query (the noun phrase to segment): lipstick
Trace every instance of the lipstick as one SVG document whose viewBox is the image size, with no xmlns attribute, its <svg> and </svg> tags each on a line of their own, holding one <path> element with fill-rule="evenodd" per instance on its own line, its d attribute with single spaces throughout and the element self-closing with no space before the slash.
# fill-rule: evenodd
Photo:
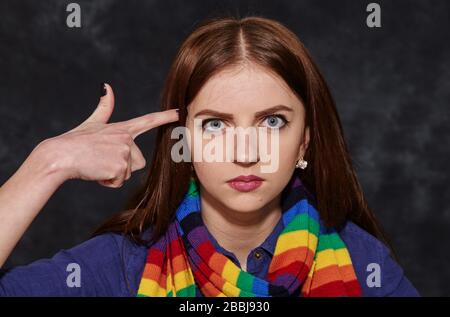
<svg viewBox="0 0 450 317">
<path fill-rule="evenodd" d="M 230 187 L 241 192 L 248 192 L 254 190 L 262 185 L 263 179 L 254 175 L 250 175 L 246 176 L 245 175 L 241 175 L 226 182 L 228 183 Z"/>
</svg>

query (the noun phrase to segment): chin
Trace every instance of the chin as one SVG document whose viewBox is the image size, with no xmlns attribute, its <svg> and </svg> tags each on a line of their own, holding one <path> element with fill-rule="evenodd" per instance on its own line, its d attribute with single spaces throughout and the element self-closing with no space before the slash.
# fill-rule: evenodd
<svg viewBox="0 0 450 317">
<path fill-rule="evenodd" d="M 258 211 L 260 211 L 267 203 L 265 200 L 258 196 L 251 197 L 243 195 L 240 196 L 242 197 L 234 197 L 229 200 L 231 201 L 226 202 L 225 205 L 230 209 L 243 214 Z"/>
</svg>

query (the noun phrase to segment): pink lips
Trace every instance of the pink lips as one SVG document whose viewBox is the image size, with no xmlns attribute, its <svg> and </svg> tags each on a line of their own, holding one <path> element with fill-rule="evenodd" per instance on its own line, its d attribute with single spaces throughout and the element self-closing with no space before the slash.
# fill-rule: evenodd
<svg viewBox="0 0 450 317">
<path fill-rule="evenodd" d="M 253 190 L 257 188 L 262 185 L 263 179 L 254 175 L 250 175 L 246 176 L 242 175 L 240 176 L 235 178 L 228 181 L 226 182 L 234 189 L 243 192 L 248 192 Z"/>
</svg>

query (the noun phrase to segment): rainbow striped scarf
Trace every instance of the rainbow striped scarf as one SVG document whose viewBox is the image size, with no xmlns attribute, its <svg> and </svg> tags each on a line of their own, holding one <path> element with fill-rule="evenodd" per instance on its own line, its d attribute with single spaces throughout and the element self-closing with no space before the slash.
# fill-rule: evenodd
<svg viewBox="0 0 450 317">
<path fill-rule="evenodd" d="M 313 198 L 303 185 L 298 177 L 293 177 L 282 194 L 282 218 L 284 228 L 277 240 L 273 258 L 272 258 L 266 279 L 262 279 L 242 270 L 227 257 L 217 251 L 210 240 L 200 214 L 200 200 L 198 186 L 195 180 L 191 179 L 188 191 L 176 212 L 175 218 L 164 235 L 149 248 L 145 265 L 137 294 L 138 297 L 152 296 L 167 297 L 165 296 L 195 297 L 199 287 L 202 296 L 224 297 L 311 296 L 361 296 L 361 288 L 355 274 L 349 253 L 344 243 L 334 229 L 327 229 L 322 225 L 317 211 L 313 204 Z"/>
</svg>

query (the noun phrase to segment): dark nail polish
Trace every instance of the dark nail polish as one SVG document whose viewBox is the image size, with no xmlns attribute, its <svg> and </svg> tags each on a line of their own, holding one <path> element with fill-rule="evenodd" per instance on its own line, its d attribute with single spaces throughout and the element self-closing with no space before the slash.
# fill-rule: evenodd
<svg viewBox="0 0 450 317">
<path fill-rule="evenodd" d="M 179 109 L 176 109 L 176 112 L 179 113 Z"/>
<path fill-rule="evenodd" d="M 101 83 L 100 92 L 100 93 L 102 97 L 106 95 L 107 93 L 107 92 L 106 88 L 105 83 Z"/>
</svg>

